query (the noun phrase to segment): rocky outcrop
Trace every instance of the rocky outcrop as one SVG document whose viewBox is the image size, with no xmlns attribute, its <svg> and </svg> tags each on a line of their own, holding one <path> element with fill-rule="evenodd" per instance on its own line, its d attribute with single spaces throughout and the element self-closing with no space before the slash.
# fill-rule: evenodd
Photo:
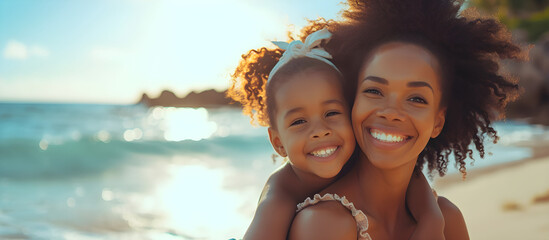
<svg viewBox="0 0 549 240">
<path fill-rule="evenodd" d="M 168 90 L 162 91 L 158 98 L 150 98 L 145 92 L 142 96 L 138 103 L 139 104 L 143 104 L 150 107 L 153 106 L 178 107 L 190 107 L 194 108 L 201 107 L 211 108 L 227 106 L 234 107 L 241 107 L 226 97 L 226 91 L 221 92 L 211 89 L 206 91 L 198 92 L 191 92 L 182 98 L 177 97 L 174 93 Z"/>
<path fill-rule="evenodd" d="M 510 73 L 519 77 L 519 84 L 524 90 L 519 99 L 508 106 L 508 118 L 526 118 L 532 123 L 549 125 L 549 31 L 537 41 L 529 53 L 530 60 L 526 62 L 504 62 L 503 67 Z"/>
</svg>

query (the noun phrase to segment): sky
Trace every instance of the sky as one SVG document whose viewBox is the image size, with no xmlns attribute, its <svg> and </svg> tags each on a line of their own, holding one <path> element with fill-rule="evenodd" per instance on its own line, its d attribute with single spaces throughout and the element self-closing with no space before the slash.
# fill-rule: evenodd
<svg viewBox="0 0 549 240">
<path fill-rule="evenodd" d="M 138 101 L 143 92 L 155 98 L 165 88 L 182 97 L 191 91 L 200 91 L 208 89 L 225 90 L 228 86 L 231 72 L 236 67 L 241 55 L 251 49 L 267 46 L 274 47 L 269 40 L 286 40 L 287 30 L 299 29 L 306 24 L 306 20 L 321 17 L 329 19 L 337 18 L 339 12 L 343 7 L 340 0 L 212 0 L 206 1 L 192 0 L 0 0 L 0 102 L 64 102 L 130 104 Z"/>
</svg>

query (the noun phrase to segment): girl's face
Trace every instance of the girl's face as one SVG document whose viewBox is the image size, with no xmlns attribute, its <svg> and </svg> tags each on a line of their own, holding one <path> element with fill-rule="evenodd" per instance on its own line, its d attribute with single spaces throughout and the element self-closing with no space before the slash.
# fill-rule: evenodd
<svg viewBox="0 0 549 240">
<path fill-rule="evenodd" d="M 441 132 L 445 118 L 445 109 L 441 108 L 441 90 L 438 60 L 426 49 L 414 44 L 399 42 L 391 42 L 380 46 L 366 59 L 359 74 L 357 93 L 352 111 L 352 122 L 358 145 L 373 165 L 379 168 L 390 169 L 407 164 L 415 165 L 417 158 L 427 144 L 430 138 L 434 138 Z"/>
<path fill-rule="evenodd" d="M 279 86 L 274 96 L 276 104 L 276 128 L 269 128 L 269 135 L 272 145 L 279 154 L 284 157 L 288 156 L 291 163 L 298 170 L 315 175 L 322 178 L 330 178 L 335 177 L 352 154 L 355 146 L 355 140 L 349 117 L 349 109 L 345 100 L 341 83 L 336 74 L 329 71 L 321 71 L 312 69 L 303 71 L 292 76 Z"/>
</svg>

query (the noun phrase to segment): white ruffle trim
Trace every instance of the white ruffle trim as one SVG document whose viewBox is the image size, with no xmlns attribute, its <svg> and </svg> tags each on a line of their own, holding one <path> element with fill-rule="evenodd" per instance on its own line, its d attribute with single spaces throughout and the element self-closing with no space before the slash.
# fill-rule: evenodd
<svg viewBox="0 0 549 240">
<path fill-rule="evenodd" d="M 348 201 L 345 196 L 341 197 L 336 194 L 327 193 L 322 196 L 318 194 L 314 195 L 313 200 L 309 197 L 303 202 L 298 204 L 296 212 L 298 212 L 305 208 L 309 206 L 314 205 L 322 201 L 338 201 L 345 207 L 350 211 L 355 220 L 357 224 L 358 238 L 360 240 L 371 240 L 370 235 L 366 232 L 368 228 L 368 220 L 366 215 L 362 211 L 355 208 L 354 204 Z"/>
</svg>

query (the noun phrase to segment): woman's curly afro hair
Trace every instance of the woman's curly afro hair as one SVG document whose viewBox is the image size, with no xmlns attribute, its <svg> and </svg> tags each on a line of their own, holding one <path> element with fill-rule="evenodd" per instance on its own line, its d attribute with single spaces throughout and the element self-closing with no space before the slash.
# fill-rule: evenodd
<svg viewBox="0 0 549 240">
<path fill-rule="evenodd" d="M 334 62 L 342 71 L 347 82 L 347 93 L 354 99 L 359 71 L 367 55 L 379 45 L 392 41 L 403 41 L 419 45 L 431 51 L 438 59 L 442 67 L 443 105 L 447 108 L 445 125 L 440 135 L 430 140 L 418 159 L 415 170 L 421 170 L 426 162 L 431 175 L 436 169 L 441 177 L 446 173 L 450 155 L 453 153 L 457 166 L 464 177 L 466 173 L 466 157 L 472 158 L 472 142 L 482 158 L 485 154 L 484 144 L 486 135 L 495 143 L 499 138 L 491 125 L 494 118 L 503 116 L 505 105 L 518 96 L 519 87 L 513 79 L 500 73 L 499 60 L 504 59 L 524 59 L 526 55 L 521 48 L 512 42 L 510 34 L 506 28 L 496 20 L 489 18 L 482 18 L 473 10 L 461 11 L 461 2 L 453 0 L 348 0 L 347 9 L 342 12 L 344 20 L 327 24 L 334 36 L 327 47 L 334 57 Z M 326 26 L 326 21 L 318 21 L 305 28 L 314 30 L 316 25 Z"/>
</svg>

